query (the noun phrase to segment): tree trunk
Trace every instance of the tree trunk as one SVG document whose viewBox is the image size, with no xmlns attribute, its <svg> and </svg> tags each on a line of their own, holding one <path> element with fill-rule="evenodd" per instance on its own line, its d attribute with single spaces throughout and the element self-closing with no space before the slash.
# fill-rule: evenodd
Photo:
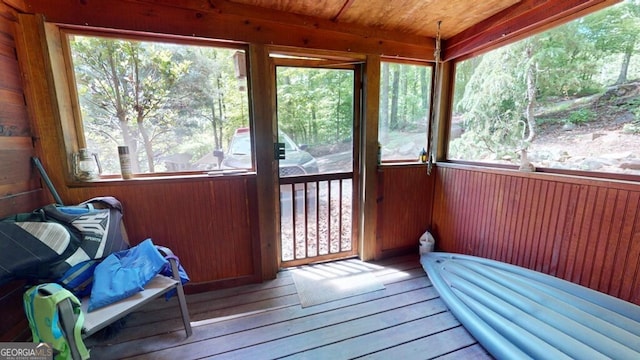
<svg viewBox="0 0 640 360">
<path fill-rule="evenodd" d="M 143 139 L 146 156 L 149 168 L 149 172 L 155 172 L 155 167 L 153 155 L 153 148 L 152 143 L 144 126 L 144 122 L 140 118 L 137 122 L 139 131 Z"/>
<path fill-rule="evenodd" d="M 388 98 L 389 90 L 389 66 L 387 62 L 382 62 L 381 71 L 381 83 L 380 100 L 379 104 L 380 108 L 379 115 L 379 127 L 380 131 L 379 138 L 382 140 L 386 140 L 386 136 L 388 131 L 389 125 L 389 106 L 388 108 L 389 102 Z"/>
<path fill-rule="evenodd" d="M 426 109 L 426 117 L 428 118 L 429 111 L 428 107 L 429 103 L 429 84 L 427 81 L 427 67 L 421 67 L 420 70 L 421 95 L 420 100 L 421 98 L 421 109 Z"/>
<path fill-rule="evenodd" d="M 311 123 L 313 124 L 317 124 L 318 120 L 317 119 L 317 115 L 315 106 L 313 107 L 311 107 Z M 324 141 L 325 143 L 328 142 L 329 139 L 325 139 Z"/>
<path fill-rule="evenodd" d="M 216 121 L 215 108 L 215 103 L 213 99 L 211 97 L 210 101 L 210 105 L 209 107 L 211 118 L 211 123 L 213 132 L 214 140 L 214 149 L 220 149 L 222 148 L 221 143 L 221 137 L 219 137 L 217 125 Z"/>
<path fill-rule="evenodd" d="M 633 54 L 635 48 L 636 38 L 638 37 L 634 37 L 632 41 L 625 47 L 625 51 L 619 75 L 617 80 L 615 84 L 618 85 L 623 84 L 627 82 L 627 78 L 628 70 L 631 58 Z"/>
<path fill-rule="evenodd" d="M 336 117 L 335 115 L 336 121 L 336 137 L 335 142 L 339 142 L 340 140 L 340 115 L 341 99 L 341 87 L 338 87 L 338 101 L 336 105 Z"/>
<path fill-rule="evenodd" d="M 526 48 L 528 65 L 526 77 L 527 79 L 527 99 L 526 114 L 528 131 L 528 135 L 524 142 L 530 143 L 536 137 L 536 127 L 534 114 L 536 97 L 536 76 L 537 64 L 534 58 L 535 53 L 534 46 L 531 42 Z"/>
<path fill-rule="evenodd" d="M 392 99 L 391 100 L 391 109 L 389 121 L 389 129 L 393 130 L 398 128 L 398 124 L 397 120 L 398 112 L 398 108 L 399 84 L 399 79 L 400 75 L 397 65 L 393 71 L 393 80 L 391 92 Z"/>
<path fill-rule="evenodd" d="M 126 111 L 124 106 L 125 100 L 123 98 L 119 74 L 118 73 L 116 63 L 116 52 L 111 42 L 107 42 L 108 57 L 109 67 L 114 94 L 115 107 L 121 134 L 122 135 L 123 145 L 128 146 L 131 156 L 131 167 L 133 172 L 139 172 L 139 167 L 136 154 L 137 147 L 128 125 L 129 122 L 126 115 Z"/>
<path fill-rule="evenodd" d="M 403 101 L 401 110 L 399 108 L 399 123 L 400 121 L 399 128 L 401 129 L 405 129 L 407 125 L 407 121 L 411 116 L 410 112 L 411 112 L 409 107 L 406 101 Z M 401 88 L 401 92 L 403 99 L 407 99 L 408 89 L 408 82 L 409 84 L 408 77 L 406 71 L 398 72 L 399 77 L 404 77 L 400 83 Z"/>
<path fill-rule="evenodd" d="M 217 86 L 218 114 L 217 121 L 218 127 L 218 131 L 215 133 L 220 137 L 219 141 L 221 144 L 222 140 L 222 133 L 223 123 L 225 119 L 226 115 L 226 109 L 224 105 L 223 96 L 222 92 L 223 88 L 220 74 L 217 78 Z M 215 129 L 216 118 L 214 115 L 214 127 Z M 218 138 L 216 138 L 216 142 L 218 143 Z"/>
<path fill-rule="evenodd" d="M 142 92 L 141 88 L 141 84 L 139 62 L 139 58 L 137 52 L 132 57 L 134 68 L 134 87 L 135 85 L 134 94 L 134 107 L 136 115 L 136 124 L 143 141 L 143 145 L 145 149 L 148 166 L 148 171 L 152 173 L 155 172 L 155 168 L 152 143 L 144 125 L 145 114 L 144 111 L 144 107 L 141 103 L 141 96 Z M 137 159 L 137 151 L 133 156 Z"/>
</svg>

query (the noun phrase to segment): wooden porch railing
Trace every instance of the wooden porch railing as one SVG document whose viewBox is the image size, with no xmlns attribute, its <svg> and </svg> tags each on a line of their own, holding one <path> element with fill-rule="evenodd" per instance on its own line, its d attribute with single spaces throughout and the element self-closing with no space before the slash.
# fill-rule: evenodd
<svg viewBox="0 0 640 360">
<path fill-rule="evenodd" d="M 357 254 L 357 244 L 353 240 L 353 226 L 352 222 L 353 202 L 353 186 L 352 173 L 339 173 L 280 178 L 281 224 L 281 260 L 283 266 L 294 266 L 307 263 L 349 256 Z"/>
</svg>

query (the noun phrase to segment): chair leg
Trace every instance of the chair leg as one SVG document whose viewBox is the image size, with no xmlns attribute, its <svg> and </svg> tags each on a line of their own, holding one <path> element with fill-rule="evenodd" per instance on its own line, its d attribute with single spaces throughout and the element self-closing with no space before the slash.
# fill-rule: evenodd
<svg viewBox="0 0 640 360">
<path fill-rule="evenodd" d="M 178 282 L 177 289 L 176 287 L 182 319 L 185 328 L 186 336 L 189 337 L 192 335 L 192 330 L 190 322 L 190 317 L 188 311 L 186 300 L 183 287 L 180 278 L 179 274 L 179 270 L 175 259 L 169 259 L 172 268 L 173 276 Z"/>
</svg>

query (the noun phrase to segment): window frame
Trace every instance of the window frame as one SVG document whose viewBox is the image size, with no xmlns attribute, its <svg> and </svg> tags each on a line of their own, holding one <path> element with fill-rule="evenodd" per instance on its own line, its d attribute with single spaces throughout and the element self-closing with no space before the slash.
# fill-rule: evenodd
<svg viewBox="0 0 640 360">
<path fill-rule="evenodd" d="M 242 42 L 161 34 L 153 34 L 142 32 L 102 29 L 72 25 L 46 24 L 45 30 L 53 72 L 59 71 L 60 75 L 58 79 L 54 76 L 53 83 L 57 93 L 62 93 L 62 96 L 58 95 L 58 106 L 60 113 L 59 121 L 61 126 L 64 152 L 67 160 L 66 178 L 68 184 L 81 184 L 108 181 L 125 181 L 120 174 L 101 175 L 96 179 L 88 181 L 81 181 L 74 178 L 74 155 L 78 150 L 87 146 L 72 59 L 69 37 L 74 35 L 81 36 L 109 38 L 119 40 L 130 40 L 182 45 L 223 48 L 244 51 L 248 117 L 251 142 L 252 167 L 247 173 L 255 173 L 255 149 L 253 138 L 252 90 L 249 73 L 249 45 Z M 188 170 L 186 171 L 171 171 L 140 173 L 133 174 L 136 179 L 153 179 L 184 178 L 206 175 L 211 170 Z M 57 54 L 52 49 L 60 50 Z"/>
<path fill-rule="evenodd" d="M 431 61 L 393 57 L 388 57 L 382 56 L 380 59 L 380 69 L 383 63 L 391 63 L 405 65 L 424 66 L 430 68 L 431 75 L 430 77 L 428 107 L 427 113 L 425 114 L 427 118 L 426 128 L 425 149 L 428 153 L 431 145 L 430 141 L 432 138 L 431 133 L 433 130 L 432 125 L 433 107 L 435 79 L 435 62 Z M 390 159 L 386 160 L 381 157 L 378 166 L 391 166 L 424 164 L 419 159 L 419 154 L 416 154 L 415 159 Z M 378 144 L 380 137 L 380 106 L 378 109 Z M 379 87 L 381 88 L 382 80 L 380 79 Z M 380 75 L 382 76 L 382 71 L 380 71 Z M 433 120 L 437 122 L 438 118 Z"/>
<path fill-rule="evenodd" d="M 515 38 L 496 47 L 489 47 L 451 60 L 452 68 L 449 78 L 450 87 L 448 93 L 448 105 L 446 111 L 445 121 L 441 122 L 445 129 L 442 140 L 444 143 L 444 159 L 437 161 L 445 166 L 448 164 L 494 169 L 504 169 L 523 173 L 517 164 L 495 163 L 461 159 L 449 159 L 451 139 L 451 130 L 454 110 L 453 108 L 457 67 L 460 62 L 478 57 L 497 49 L 534 36 L 542 32 L 547 31 L 553 28 L 561 26 L 577 18 L 572 18 L 553 27 L 546 27 L 537 31 L 527 34 L 527 36 Z M 581 170 L 577 169 L 565 169 L 544 167 L 536 165 L 534 169 L 531 173 L 536 173 L 566 176 L 573 176 L 583 178 L 591 178 L 618 181 L 640 182 L 640 175 L 609 172 Z"/>
</svg>

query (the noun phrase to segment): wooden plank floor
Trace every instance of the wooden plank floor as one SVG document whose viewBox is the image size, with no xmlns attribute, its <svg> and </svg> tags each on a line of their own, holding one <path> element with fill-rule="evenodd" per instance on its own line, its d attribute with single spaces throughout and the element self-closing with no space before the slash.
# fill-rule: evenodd
<svg viewBox="0 0 640 360">
<path fill-rule="evenodd" d="M 385 285 L 385 289 L 304 308 L 301 307 L 290 270 L 281 271 L 276 279 L 262 283 L 187 296 L 194 334 L 187 339 L 181 324 L 176 299 L 168 301 L 158 300 L 128 317 L 124 326 L 107 340 L 99 334 L 85 341 L 91 349 L 92 359 L 252 359 L 352 359 L 356 358 L 377 359 L 487 359 L 491 358 L 448 311 L 422 269 L 417 254 L 368 263 L 357 260 L 343 260 L 329 265 L 339 267 L 355 267 L 372 272 Z"/>
</svg>

